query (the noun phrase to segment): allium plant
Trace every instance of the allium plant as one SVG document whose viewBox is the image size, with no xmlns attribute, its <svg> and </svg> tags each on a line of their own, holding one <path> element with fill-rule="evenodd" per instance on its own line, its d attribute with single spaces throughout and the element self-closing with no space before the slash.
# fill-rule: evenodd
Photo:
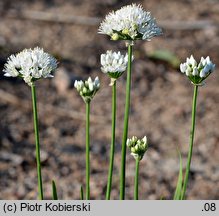
<svg viewBox="0 0 219 216">
<path fill-rule="evenodd" d="M 86 105 L 86 199 L 89 200 L 90 198 L 90 131 L 90 103 L 93 98 L 98 90 L 99 90 L 100 86 L 99 78 L 97 76 L 93 82 L 89 76 L 88 80 L 84 81 L 80 80 L 80 81 L 75 80 L 74 86 L 83 99 Z"/>
<path fill-rule="evenodd" d="M 101 68 L 102 72 L 108 75 L 111 79 L 110 87 L 111 85 L 112 87 L 112 129 L 110 155 L 110 161 L 108 174 L 108 178 L 106 195 L 106 199 L 109 200 L 110 198 L 111 189 L 113 172 L 115 142 L 115 137 L 116 117 L 116 81 L 123 73 L 126 70 L 128 62 L 128 55 L 123 55 L 119 52 L 113 52 L 108 50 L 106 53 L 101 55 Z"/>
<path fill-rule="evenodd" d="M 108 14 L 100 25 L 98 32 L 101 34 L 105 34 L 109 36 L 113 40 L 125 40 L 128 47 L 128 64 L 127 71 L 126 94 L 125 110 L 124 119 L 124 125 L 122 145 L 122 152 L 120 180 L 120 199 L 125 199 L 125 183 L 126 161 L 126 143 L 128 132 L 129 113 L 130 103 L 131 78 L 132 53 L 135 40 L 147 40 L 147 41 L 151 40 L 154 36 L 158 36 L 162 34 L 162 30 L 157 26 L 155 19 L 151 16 L 150 12 L 144 10 L 141 5 L 132 4 L 132 5 L 125 6 L 118 10 L 112 12 Z"/>
<path fill-rule="evenodd" d="M 106 199 L 110 200 L 113 173 L 115 144 L 116 112 L 116 81 L 127 69 L 126 96 L 124 118 L 124 124 L 121 155 L 120 182 L 120 199 L 125 199 L 125 183 L 126 161 L 126 148 L 128 147 L 136 161 L 134 192 L 134 199 L 138 201 L 139 168 L 140 162 L 148 148 L 148 142 L 146 136 L 140 139 L 135 136 L 127 140 L 128 133 L 129 117 L 130 101 L 132 62 L 134 58 L 132 54 L 134 44 L 136 40 L 144 40 L 149 41 L 154 37 L 162 34 L 162 30 L 157 26 L 155 18 L 152 17 L 150 12 L 145 11 L 141 5 L 133 4 L 121 8 L 108 14 L 100 25 L 98 33 L 108 35 L 110 39 L 115 41 L 120 40 L 124 40 L 128 48 L 128 53 L 124 55 L 119 52 L 114 52 L 110 50 L 101 55 L 101 70 L 110 77 L 112 89 L 112 122 L 110 156 L 107 187 L 106 195 Z M 41 169 L 39 131 L 38 120 L 36 91 L 35 82 L 40 79 L 44 78 L 53 77 L 53 73 L 57 67 L 57 60 L 49 54 L 43 51 L 43 49 L 37 47 L 33 49 L 26 49 L 19 53 L 11 56 L 8 58 L 3 70 L 5 76 L 10 77 L 17 77 L 21 78 L 31 87 L 33 111 L 33 118 L 35 135 L 38 187 L 39 198 L 42 200 L 44 199 Z M 192 110 L 192 115 L 189 150 L 188 152 L 186 169 L 184 179 L 183 176 L 183 168 L 181 155 L 179 151 L 180 161 L 180 168 L 177 186 L 175 192 L 174 199 L 185 199 L 186 191 L 188 182 L 193 149 L 196 114 L 196 107 L 198 91 L 199 86 L 202 86 L 207 78 L 215 69 L 215 64 L 212 63 L 209 57 L 203 58 L 198 63 L 192 55 L 185 62 L 180 64 L 180 71 L 188 77 L 194 87 Z M 98 76 L 93 80 L 89 77 L 86 81 L 76 80 L 74 86 L 86 104 L 86 199 L 90 200 L 90 104 L 100 87 L 100 82 Z M 53 200 L 58 199 L 55 181 L 52 181 Z M 84 200 L 84 194 L 83 187 L 81 187 L 81 199 Z"/>
<path fill-rule="evenodd" d="M 139 139 L 135 136 L 134 135 L 131 139 L 127 139 L 126 146 L 130 149 L 131 153 L 131 155 L 135 158 L 136 162 L 135 182 L 134 197 L 135 200 L 138 200 L 138 186 L 139 168 L 139 164 L 148 148 L 148 144 L 147 137 L 145 136 L 141 139 Z"/>
<path fill-rule="evenodd" d="M 209 57 L 209 56 L 205 58 L 201 57 L 201 59 L 199 63 L 195 60 L 193 56 L 191 54 L 191 57 L 187 59 L 185 63 L 180 64 L 180 68 L 181 72 L 185 74 L 189 79 L 193 85 L 194 87 L 193 99 L 192 110 L 192 118 L 190 136 L 190 142 L 188 155 L 187 160 L 186 172 L 185 173 L 183 186 L 181 194 L 181 199 L 185 199 L 186 190 L 187 186 L 190 169 L 190 167 L 192 156 L 193 149 L 194 135 L 195 130 L 196 112 L 196 106 L 198 90 L 198 87 L 203 85 L 204 80 L 213 72 L 215 68 L 215 64 L 212 63 Z"/>
<path fill-rule="evenodd" d="M 34 125 L 35 134 L 36 150 L 37 169 L 38 179 L 38 185 L 39 197 L 42 201 L 44 199 L 43 192 L 43 187 L 41 169 L 40 152 L 39 131 L 38 124 L 37 103 L 35 81 L 42 78 L 53 77 L 52 73 L 54 72 L 57 67 L 57 63 L 56 59 L 49 54 L 43 51 L 43 49 L 37 47 L 33 49 L 26 49 L 19 53 L 14 55 L 12 55 L 8 58 L 3 70 L 5 76 L 10 77 L 19 77 L 23 79 L 31 88 L 32 96 L 33 111 Z"/>
</svg>

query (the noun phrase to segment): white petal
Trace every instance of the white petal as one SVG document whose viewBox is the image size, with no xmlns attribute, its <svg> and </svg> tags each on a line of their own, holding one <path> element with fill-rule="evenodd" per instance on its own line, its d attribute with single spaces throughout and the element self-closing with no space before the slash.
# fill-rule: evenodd
<svg viewBox="0 0 219 216">
<path fill-rule="evenodd" d="M 146 145 L 147 142 L 147 137 L 145 135 L 142 140 Z"/>
</svg>

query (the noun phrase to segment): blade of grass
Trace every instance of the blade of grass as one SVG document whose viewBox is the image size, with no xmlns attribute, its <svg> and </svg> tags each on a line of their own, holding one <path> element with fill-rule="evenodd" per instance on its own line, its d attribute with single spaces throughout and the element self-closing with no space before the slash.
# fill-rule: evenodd
<svg viewBox="0 0 219 216">
<path fill-rule="evenodd" d="M 158 60 L 160 60 L 166 62 L 172 66 L 172 67 L 177 68 L 179 67 L 180 63 L 180 61 L 178 57 L 168 50 L 155 50 L 155 51 L 148 53 L 148 56 L 153 59 Z"/>
<path fill-rule="evenodd" d="M 80 196 L 81 200 L 84 200 L 84 194 L 82 185 L 81 184 L 80 192 Z"/>
<path fill-rule="evenodd" d="M 179 168 L 179 172 L 177 184 L 174 196 L 174 198 L 172 199 L 177 200 L 181 200 L 182 198 L 182 193 L 183 177 L 183 172 L 182 159 L 180 151 L 178 149 L 179 159 L 180 164 Z"/>
<path fill-rule="evenodd" d="M 57 190 L 55 181 L 53 179 L 52 184 L 52 194 L 53 200 L 58 200 Z"/>
</svg>

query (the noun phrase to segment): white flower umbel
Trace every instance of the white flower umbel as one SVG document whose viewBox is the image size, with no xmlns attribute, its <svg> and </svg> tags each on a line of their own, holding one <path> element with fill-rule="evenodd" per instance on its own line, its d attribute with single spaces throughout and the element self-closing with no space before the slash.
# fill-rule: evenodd
<svg viewBox="0 0 219 216">
<path fill-rule="evenodd" d="M 98 77 L 97 76 L 93 82 L 89 76 L 88 80 L 84 81 L 80 80 L 81 81 L 76 80 L 74 84 L 74 86 L 82 97 L 85 102 L 86 104 L 86 102 L 90 102 L 95 95 L 98 90 L 99 90 L 100 86 L 100 82 Z"/>
<path fill-rule="evenodd" d="M 113 84 L 116 79 L 120 77 L 127 68 L 128 62 L 128 54 L 123 55 L 119 52 L 114 52 L 110 50 L 108 50 L 105 54 L 101 54 L 101 68 L 102 72 L 108 74 L 111 79 L 111 85 Z"/>
<path fill-rule="evenodd" d="M 147 137 L 145 136 L 141 139 L 139 139 L 135 136 L 134 135 L 131 139 L 127 139 L 127 142 L 126 143 L 128 148 L 130 149 L 131 153 L 136 160 L 141 160 L 143 157 L 148 148 L 148 146 Z"/>
<path fill-rule="evenodd" d="M 4 76 L 11 77 L 15 77 L 19 76 L 20 77 L 29 85 L 30 85 L 35 81 L 41 78 L 53 77 L 52 73 L 54 72 L 57 67 L 57 63 L 56 59 L 49 54 L 43 51 L 43 49 L 37 47 L 33 49 L 26 49 L 19 53 L 14 55 L 12 55 L 8 58 L 7 62 L 4 67 L 3 72 L 5 72 Z"/>
<path fill-rule="evenodd" d="M 133 5 L 127 5 L 116 11 L 114 11 L 108 14 L 100 25 L 98 33 L 105 34 L 110 36 L 112 40 L 150 40 L 152 37 L 157 36 L 162 34 L 162 30 L 157 26 L 155 18 L 152 17 L 150 12 L 145 11 L 142 7 L 141 5 L 131 4 Z"/>
<path fill-rule="evenodd" d="M 181 72 L 186 74 L 193 84 L 197 85 L 202 84 L 203 81 L 213 72 L 215 68 L 215 64 L 212 63 L 209 56 L 205 58 L 201 57 L 201 59 L 199 63 L 197 63 L 197 62 L 191 54 L 190 58 L 187 58 L 185 63 L 181 63 L 180 66 L 180 70 Z"/>
</svg>

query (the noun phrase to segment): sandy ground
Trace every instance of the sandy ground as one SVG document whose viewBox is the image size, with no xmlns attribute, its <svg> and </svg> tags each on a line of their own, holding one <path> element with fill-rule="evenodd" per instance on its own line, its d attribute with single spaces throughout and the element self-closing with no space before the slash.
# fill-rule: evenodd
<svg viewBox="0 0 219 216">
<path fill-rule="evenodd" d="M 79 199 L 80 193 L 80 186 L 85 184 L 85 123 L 84 119 L 85 105 L 73 87 L 73 83 L 75 79 L 99 76 L 101 81 L 101 88 L 92 102 L 91 109 L 92 116 L 91 127 L 91 199 L 104 199 L 106 187 L 109 156 L 111 125 L 111 90 L 109 86 L 109 78 L 100 72 L 100 65 L 99 60 L 100 54 L 109 49 L 127 51 L 124 42 L 112 42 L 105 36 L 97 34 L 98 25 L 49 22 L 26 19 L 16 15 L 24 11 L 40 11 L 56 14 L 103 18 L 106 13 L 123 5 L 131 3 L 131 1 L 109 0 L 105 1 L 95 0 L 91 2 L 87 0 L 18 1 L 15 5 L 13 0 L 0 2 L 1 17 L 0 22 L 0 56 L 1 70 L 8 55 L 29 47 L 40 46 L 57 57 L 60 63 L 55 76 L 52 80 L 44 80 L 37 82 L 37 93 L 39 105 L 40 127 L 44 187 L 46 198 L 51 198 L 51 182 L 53 178 L 56 182 L 60 199 Z M 157 50 L 169 50 L 182 61 L 191 54 L 198 58 L 209 55 L 215 64 L 219 66 L 219 2 L 215 0 L 203 0 L 201 5 L 198 0 L 165 1 L 157 0 L 148 0 L 139 2 L 156 17 L 158 24 L 166 21 L 170 27 L 163 28 L 164 35 L 149 42 L 140 41 L 135 45 L 132 84 L 129 136 L 135 135 L 141 137 L 147 135 L 150 147 L 140 166 L 140 199 L 172 199 L 177 180 L 179 164 L 176 148 L 179 147 L 183 156 L 183 163 L 185 167 L 188 148 L 192 95 L 192 85 L 176 68 L 164 61 L 151 59 L 150 54 Z M 0 199 L 37 199 L 37 180 L 35 166 L 35 151 L 32 118 L 31 95 L 30 88 L 20 80 L 4 78 L 1 74 L 0 82 Z M 218 130 L 219 108 L 219 84 L 218 68 L 215 73 L 210 76 L 206 85 L 200 88 L 197 107 L 197 124 L 195 138 L 194 152 L 188 189 L 188 199 L 219 199 L 219 134 Z M 118 80 L 118 92 L 115 166 L 113 179 L 112 198 L 119 199 L 119 171 L 125 97 L 125 75 Z M 133 199 L 134 168 L 135 164 L 134 159 L 127 152 L 127 182 L 126 199 Z M 205 25 L 197 29 L 175 29 L 170 25 L 174 20 L 182 23 L 195 23 L 200 20 L 208 21 L 215 25 Z"/>
</svg>

